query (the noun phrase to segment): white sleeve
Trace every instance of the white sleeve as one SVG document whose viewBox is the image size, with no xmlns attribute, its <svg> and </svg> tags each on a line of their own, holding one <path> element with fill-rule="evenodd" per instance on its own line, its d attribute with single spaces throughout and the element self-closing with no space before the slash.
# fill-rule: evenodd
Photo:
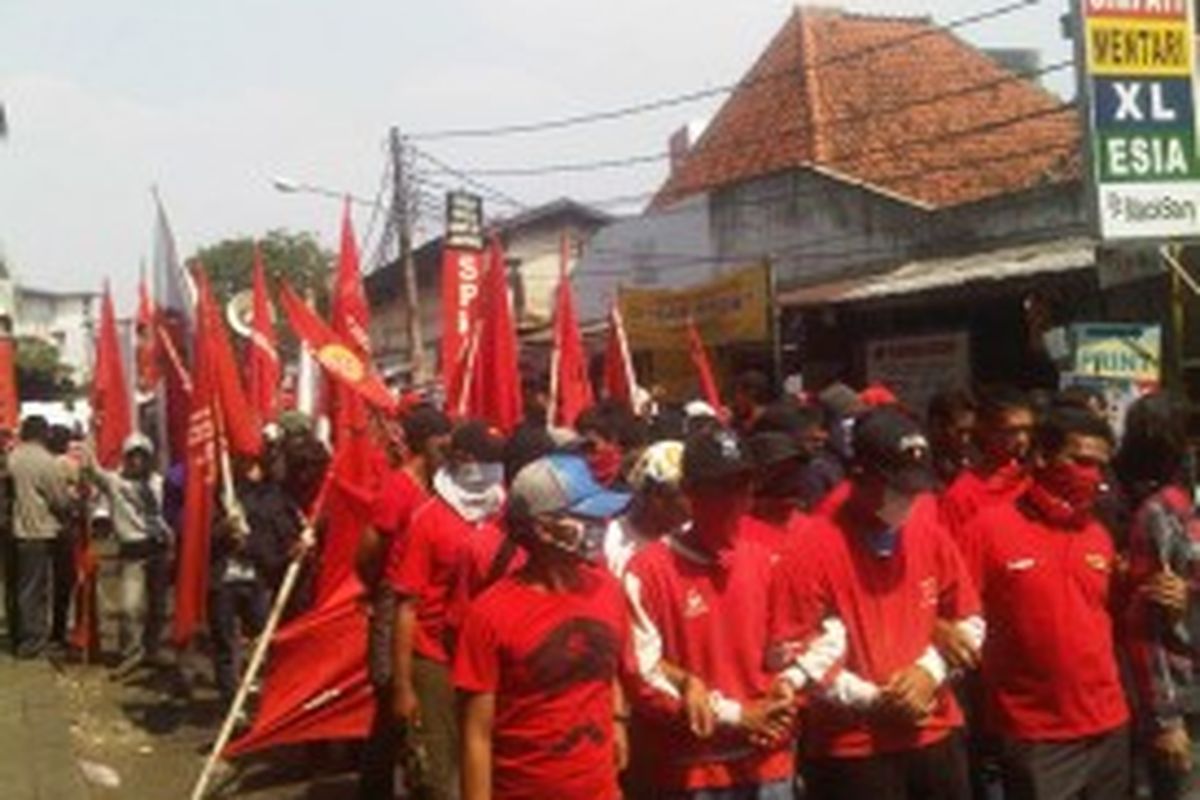
<svg viewBox="0 0 1200 800">
<path fill-rule="evenodd" d="M 642 594 L 641 580 L 631 572 L 626 571 L 623 581 L 626 594 L 631 607 L 633 642 L 637 666 L 642 679 L 650 686 L 677 700 L 682 699 L 678 690 L 667 677 L 662 667 L 663 648 L 661 634 L 645 609 Z"/>
</svg>

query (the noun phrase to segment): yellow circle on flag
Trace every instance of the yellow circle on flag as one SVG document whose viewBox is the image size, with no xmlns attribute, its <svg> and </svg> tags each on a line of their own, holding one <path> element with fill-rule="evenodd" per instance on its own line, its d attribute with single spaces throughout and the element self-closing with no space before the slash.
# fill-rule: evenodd
<svg viewBox="0 0 1200 800">
<path fill-rule="evenodd" d="M 341 344 L 333 343 L 321 347 L 316 354 L 317 360 L 329 370 L 351 382 L 360 382 L 365 376 L 365 370 L 362 360 L 355 355 L 350 349 Z"/>
</svg>

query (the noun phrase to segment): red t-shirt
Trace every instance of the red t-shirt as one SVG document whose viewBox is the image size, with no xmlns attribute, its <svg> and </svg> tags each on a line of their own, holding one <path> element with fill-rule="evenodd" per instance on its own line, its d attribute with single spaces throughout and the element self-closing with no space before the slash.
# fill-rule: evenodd
<svg viewBox="0 0 1200 800">
<path fill-rule="evenodd" d="M 453 668 L 453 685 L 465 692 L 495 694 L 495 712 L 492 736 L 492 796 L 498 800 L 545 800 L 549 798 L 592 798 L 614 800 L 620 796 L 616 778 L 613 727 L 614 706 L 613 685 L 629 645 L 629 624 L 624 600 L 614 579 L 602 570 L 582 566 L 583 586 L 573 592 L 550 592 L 529 585 L 519 576 L 507 576 L 485 591 L 468 609 Z"/>
<path fill-rule="evenodd" d="M 846 503 L 850 496 L 852 489 L 851 482 L 847 478 L 835 485 L 830 491 L 817 505 L 813 512 L 813 516 L 829 519 L 834 517 Z"/>
<path fill-rule="evenodd" d="M 384 573 L 384 580 L 391 584 L 398 580 L 404 554 L 405 534 L 413 513 L 428 498 L 428 491 L 404 469 L 394 469 L 386 475 L 372 506 L 371 524 L 384 541 L 386 550 Z"/>
<path fill-rule="evenodd" d="M 1063 741 L 1103 733 L 1121 726 L 1129 716 L 1115 658 L 1109 600 L 1115 555 L 1110 536 L 1097 521 L 1079 530 L 1056 529 L 1011 503 L 983 511 L 964 530 L 964 552 L 981 588 L 987 626 L 982 669 L 990 724 L 1005 736 L 1032 741 Z"/>
<path fill-rule="evenodd" d="M 864 539 L 866 534 L 844 508 L 832 519 L 814 519 L 803 537 L 785 555 L 777 569 L 772 589 L 771 641 L 781 643 L 809 640 L 818 634 L 825 617 L 839 617 L 847 631 L 846 669 L 881 687 L 896 673 L 913 665 L 930 647 L 937 619 L 962 619 L 979 614 L 979 599 L 957 549 L 940 522 L 935 498 L 927 494 L 916 500 L 891 556 L 878 556 Z M 938 742 L 963 723 L 961 713 L 948 686 L 940 688 L 932 715 L 918 725 L 887 716 L 862 713 L 820 700 L 810 703 L 806 726 L 807 749 L 812 756 L 850 758 L 915 749 Z"/>
<path fill-rule="evenodd" d="M 977 469 L 965 469 L 950 485 L 941 496 L 941 511 L 943 520 L 955 541 L 961 538 L 963 529 L 978 513 L 998 504 L 1011 503 L 1027 490 L 1029 483 L 1027 471 L 1015 465 L 1008 465 L 985 475 Z"/>
<path fill-rule="evenodd" d="M 776 524 L 757 516 L 752 513 L 746 519 L 740 534 L 746 539 L 755 542 L 771 553 L 776 561 L 780 554 L 791 545 L 793 538 L 802 534 L 807 524 L 808 516 L 796 510 L 783 524 Z"/>
<path fill-rule="evenodd" d="M 474 524 L 466 520 L 441 498 L 435 495 L 416 509 L 410 521 L 403 555 L 399 568 L 389 575 L 389 583 L 399 596 L 417 599 L 417 626 L 414 637 L 414 651 L 417 655 L 444 664 L 450 663 L 446 644 L 448 639 L 447 621 L 461 592 L 464 571 L 468 567 L 472 553 L 472 539 L 478 537 L 499 537 L 496 525 L 492 520 Z"/>
<path fill-rule="evenodd" d="M 768 626 L 768 592 L 773 566 L 772 553 L 746 536 L 744 527 L 731 548 L 718 562 L 687 545 L 687 537 L 668 537 L 645 546 L 630 562 L 624 579 L 639 625 L 646 626 L 661 644 L 661 659 L 700 677 L 711 691 L 718 691 L 727 699 L 743 703 L 765 696 L 774 676 L 765 669 Z M 697 739 L 676 719 L 653 721 L 657 786 L 662 789 L 680 790 L 754 784 L 788 779 L 795 773 L 791 744 L 771 751 L 754 747 L 741 732 L 724 726 L 710 739 Z M 644 679 L 651 680 L 647 658 L 638 653 Z M 648 638 L 639 633 L 638 647 Z"/>
</svg>

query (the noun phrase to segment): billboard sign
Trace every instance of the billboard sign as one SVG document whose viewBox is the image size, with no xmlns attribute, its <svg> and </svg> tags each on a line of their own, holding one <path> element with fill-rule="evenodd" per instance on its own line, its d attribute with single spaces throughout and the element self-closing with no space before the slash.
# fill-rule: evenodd
<svg viewBox="0 0 1200 800">
<path fill-rule="evenodd" d="M 1089 101 L 1089 123 L 1097 222 L 1101 238 L 1107 241 L 1195 237 L 1200 234 L 1200 155 L 1197 151 L 1196 15 L 1195 0 L 1078 0 L 1082 11 L 1084 45 L 1081 49 L 1083 90 Z"/>
</svg>

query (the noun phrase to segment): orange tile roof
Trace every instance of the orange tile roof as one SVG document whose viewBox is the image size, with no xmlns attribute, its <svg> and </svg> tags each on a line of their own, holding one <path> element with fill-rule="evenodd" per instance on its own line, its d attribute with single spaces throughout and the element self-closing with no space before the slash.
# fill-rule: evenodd
<svg viewBox="0 0 1200 800">
<path fill-rule="evenodd" d="M 798 7 L 714 118 L 705 133 L 662 186 L 651 205 L 659 209 L 696 193 L 785 170 L 810 167 L 929 208 L 953 205 L 1081 176 L 1078 114 L 1050 92 L 1005 70 L 987 55 L 925 18 L 867 16 L 826 9 Z"/>
</svg>

